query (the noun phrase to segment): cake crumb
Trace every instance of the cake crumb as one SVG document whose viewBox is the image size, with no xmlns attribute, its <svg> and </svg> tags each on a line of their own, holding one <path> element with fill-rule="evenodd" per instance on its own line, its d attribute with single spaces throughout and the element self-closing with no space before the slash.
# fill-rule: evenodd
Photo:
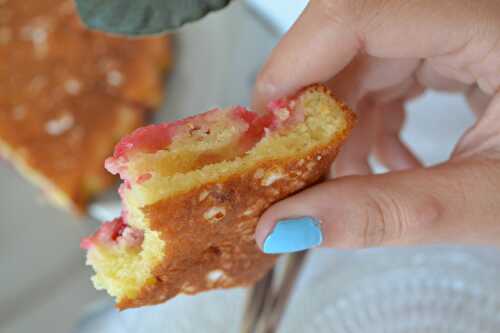
<svg viewBox="0 0 500 333">
<path fill-rule="evenodd" d="M 290 111 L 288 109 L 284 108 L 282 108 L 275 110 L 274 113 L 279 120 L 284 121 L 288 119 L 290 115 Z"/>
<path fill-rule="evenodd" d="M 307 163 L 306 167 L 308 171 L 312 171 L 314 168 L 316 164 L 316 162 L 312 161 L 311 161 Z"/>
<path fill-rule="evenodd" d="M 74 79 L 69 79 L 64 83 L 64 87 L 66 92 L 71 95 L 77 95 L 81 90 L 81 84 L 78 80 Z"/>
<path fill-rule="evenodd" d="M 45 57 L 48 52 L 48 46 L 47 42 L 48 36 L 47 28 L 48 26 L 46 22 L 41 23 L 35 25 L 37 26 L 28 25 L 23 27 L 20 32 L 22 40 L 31 41 L 33 45 L 35 56 L 40 59 Z"/>
<path fill-rule="evenodd" d="M 181 286 L 181 290 L 186 293 L 194 293 L 196 290 L 196 288 L 190 284 L 186 282 L 187 283 L 185 283 Z"/>
<path fill-rule="evenodd" d="M 60 135 L 67 131 L 72 127 L 73 127 L 75 121 L 73 116 L 69 113 L 65 113 L 56 119 L 51 120 L 46 123 L 45 129 L 47 133 L 51 135 L 56 136 Z"/>
<path fill-rule="evenodd" d="M 261 179 L 264 175 L 264 170 L 261 168 L 260 168 L 255 172 L 254 177 L 254 178 L 259 179 Z"/>
<path fill-rule="evenodd" d="M 296 179 L 294 180 L 288 184 L 290 189 L 294 191 L 294 190 L 299 189 L 306 185 L 307 184 L 303 181 L 298 179 Z"/>
<path fill-rule="evenodd" d="M 123 82 L 124 81 L 123 74 L 120 72 L 116 70 L 113 70 L 107 73 L 107 81 L 109 85 L 116 87 L 120 86 Z"/>
<path fill-rule="evenodd" d="M 280 193 L 280 191 L 278 189 L 271 187 L 267 190 L 267 192 L 270 196 L 275 197 L 279 195 Z"/>
<path fill-rule="evenodd" d="M 207 210 L 204 214 L 204 218 L 208 221 L 214 223 L 221 221 L 225 216 L 226 212 L 225 208 L 223 207 L 211 207 L 211 208 Z"/>
<path fill-rule="evenodd" d="M 284 178 L 285 175 L 279 170 L 272 170 L 272 171 L 267 173 L 264 179 L 262 179 L 261 184 L 263 186 L 269 186 L 273 184 L 275 182 L 283 178 Z"/>
<path fill-rule="evenodd" d="M 208 197 L 209 193 L 207 190 L 204 190 L 200 193 L 199 198 L 199 202 L 202 202 L 203 201 Z"/>
<path fill-rule="evenodd" d="M 243 216 L 250 216 L 254 213 L 253 209 L 249 208 L 250 209 L 246 209 L 243 213 Z"/>
<path fill-rule="evenodd" d="M 213 270 L 207 274 L 207 280 L 211 282 L 215 282 L 219 280 L 224 277 L 225 274 L 224 273 L 222 270 Z"/>
<path fill-rule="evenodd" d="M 31 38 L 34 44 L 39 46 L 47 42 L 47 32 L 44 28 L 40 27 L 36 27 L 38 28 L 33 29 Z"/>
</svg>

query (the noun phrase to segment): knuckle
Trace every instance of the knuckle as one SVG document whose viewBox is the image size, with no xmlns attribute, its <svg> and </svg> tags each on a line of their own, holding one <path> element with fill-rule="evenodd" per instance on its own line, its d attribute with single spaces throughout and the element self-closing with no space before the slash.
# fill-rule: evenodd
<svg viewBox="0 0 500 333">
<path fill-rule="evenodd" d="M 399 197 L 395 194 L 379 190 L 371 192 L 364 206 L 362 229 L 360 240 L 364 247 L 375 246 L 379 246 L 383 244 L 404 241 L 408 241 L 414 237 L 419 237 L 423 231 L 428 229 L 443 215 L 444 207 L 439 199 L 429 195 L 422 196 L 409 194 Z"/>
<path fill-rule="evenodd" d="M 400 211 L 390 198 L 386 195 L 381 193 L 375 193 L 368 196 L 364 206 L 363 228 L 363 232 L 361 236 L 362 245 L 365 247 L 374 246 L 378 246 L 384 243 L 391 236 L 387 233 L 394 228 L 389 226 L 389 224 L 399 220 L 398 218 L 394 219 L 393 217 L 400 214 L 399 211 Z"/>
<path fill-rule="evenodd" d="M 421 185 L 405 186 L 401 184 L 397 187 L 381 185 L 383 183 L 373 184 L 363 183 L 356 187 L 350 185 L 343 188 L 341 183 L 337 183 L 336 188 L 343 196 L 351 198 L 347 201 L 346 208 L 336 221 L 337 225 L 337 236 L 333 245 L 348 248 L 373 247 L 392 244 L 414 244 L 422 242 L 427 236 L 430 240 L 435 232 L 439 230 L 437 223 L 445 218 L 449 220 L 449 208 L 443 198 L 435 195 L 440 192 L 423 191 Z"/>
</svg>

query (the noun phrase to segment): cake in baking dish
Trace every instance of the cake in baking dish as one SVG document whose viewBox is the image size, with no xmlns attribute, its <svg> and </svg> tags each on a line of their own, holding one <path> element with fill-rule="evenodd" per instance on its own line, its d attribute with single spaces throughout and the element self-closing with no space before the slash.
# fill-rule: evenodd
<svg viewBox="0 0 500 333">
<path fill-rule="evenodd" d="M 168 37 L 130 40 L 110 37 L 84 28 L 77 17 L 72 0 L 10 0 L 0 2 L 0 154 L 10 161 L 28 178 L 38 185 L 59 205 L 82 213 L 89 198 L 112 184 L 116 180 L 102 168 L 104 160 L 113 151 L 113 147 L 122 136 L 143 125 L 146 112 L 157 107 L 162 100 L 164 73 L 170 62 L 170 49 Z"/>
<path fill-rule="evenodd" d="M 105 224 L 93 235 L 83 240 L 81 246 L 88 249 L 87 262 L 97 272 L 92 279 L 96 288 L 107 290 L 109 294 L 116 297 L 118 308 L 127 308 L 160 303 L 180 293 L 191 294 L 214 288 L 225 288 L 252 284 L 274 265 L 276 256 L 263 254 L 256 246 L 254 235 L 257 220 L 266 208 L 275 202 L 318 181 L 328 170 L 340 147 L 353 126 L 354 116 L 344 105 L 336 101 L 325 87 L 316 85 L 303 90 L 292 97 L 270 103 L 267 113 L 257 114 L 240 107 L 213 110 L 200 115 L 171 123 L 148 126 L 137 130 L 125 138 L 116 146 L 114 155 L 106 161 L 106 167 L 110 172 L 119 174 L 123 181 L 120 190 L 123 208 L 122 217 Z"/>
</svg>

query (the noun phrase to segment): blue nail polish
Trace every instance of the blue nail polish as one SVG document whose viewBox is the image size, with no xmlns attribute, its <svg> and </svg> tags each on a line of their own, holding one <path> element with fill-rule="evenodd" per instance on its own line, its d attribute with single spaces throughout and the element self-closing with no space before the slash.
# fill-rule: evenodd
<svg viewBox="0 0 500 333">
<path fill-rule="evenodd" d="M 273 254 L 295 252 L 307 249 L 320 245 L 323 239 L 322 233 L 319 221 L 312 217 L 302 217 L 298 218 L 280 220 L 275 226 L 273 230 L 266 238 L 263 245 L 263 253 Z"/>
</svg>

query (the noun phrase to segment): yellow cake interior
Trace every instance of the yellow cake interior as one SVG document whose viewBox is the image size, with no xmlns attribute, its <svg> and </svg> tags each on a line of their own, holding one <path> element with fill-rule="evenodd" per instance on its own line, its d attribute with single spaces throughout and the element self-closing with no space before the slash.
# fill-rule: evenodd
<svg viewBox="0 0 500 333">
<path fill-rule="evenodd" d="M 263 161 L 284 159 L 305 156 L 313 150 L 329 144 L 340 132 L 344 132 L 348 124 L 345 113 L 332 97 L 322 91 L 309 90 L 300 95 L 293 108 L 304 112 L 304 121 L 281 131 L 277 131 L 265 136 L 252 148 L 244 153 L 234 144 L 242 131 L 242 125 L 223 123 L 217 127 L 217 121 L 202 138 L 197 137 L 191 138 L 184 137 L 171 144 L 168 149 L 161 150 L 155 153 L 138 153 L 129 161 L 127 173 L 132 181 L 132 187 L 123 193 L 123 204 L 128 213 L 127 221 L 129 225 L 144 231 L 144 240 L 140 249 L 131 249 L 119 243 L 115 246 L 97 246 L 89 250 L 88 263 L 94 267 L 96 274 L 92 279 L 97 289 L 105 289 L 119 301 L 125 298 L 133 299 L 144 285 L 156 282 L 151 270 L 162 261 L 168 243 L 161 239 L 158 233 L 149 229 L 149 222 L 142 212 L 141 208 L 170 197 L 193 190 L 207 183 L 221 182 L 232 175 L 253 170 Z M 144 174 L 149 174 L 150 178 L 144 182 L 134 184 L 134 180 Z M 209 164 L 199 156 L 207 152 L 211 155 Z"/>
</svg>

